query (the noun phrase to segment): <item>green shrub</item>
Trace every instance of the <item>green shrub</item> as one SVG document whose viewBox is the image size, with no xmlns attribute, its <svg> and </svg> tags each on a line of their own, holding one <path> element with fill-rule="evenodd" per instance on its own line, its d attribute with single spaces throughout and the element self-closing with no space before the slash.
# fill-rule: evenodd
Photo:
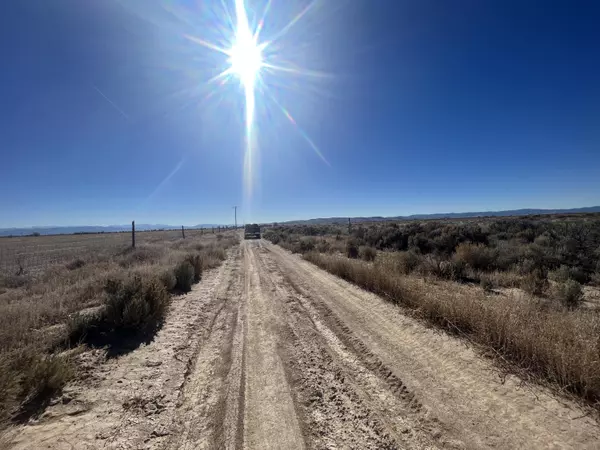
<svg viewBox="0 0 600 450">
<path fill-rule="evenodd" d="M 176 281 L 175 289 L 184 292 L 189 292 L 194 282 L 195 275 L 194 268 L 190 262 L 185 260 L 177 264 L 174 270 Z"/>
<path fill-rule="evenodd" d="M 565 283 L 561 283 L 558 287 L 556 294 L 558 300 L 566 307 L 570 309 L 575 309 L 580 306 L 583 301 L 583 292 L 580 283 L 574 280 L 569 279 Z"/>
<path fill-rule="evenodd" d="M 118 329 L 137 329 L 155 326 L 162 322 L 166 314 L 169 301 L 169 296 L 161 280 L 156 277 L 143 278 L 137 274 L 126 279 L 109 279 L 105 285 L 106 301 L 102 321 L 106 325 Z M 185 262 L 188 275 L 189 279 L 193 279 L 193 269 L 189 263 Z"/>
</svg>

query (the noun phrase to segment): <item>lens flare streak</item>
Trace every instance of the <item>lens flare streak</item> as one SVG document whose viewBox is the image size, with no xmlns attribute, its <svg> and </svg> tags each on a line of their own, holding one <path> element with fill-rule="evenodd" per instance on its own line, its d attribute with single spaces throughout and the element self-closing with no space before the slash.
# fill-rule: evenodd
<svg viewBox="0 0 600 450">
<path fill-rule="evenodd" d="M 330 166 L 328 161 L 315 143 L 301 127 L 287 109 L 269 91 L 264 75 L 303 76 L 319 79 L 331 77 L 327 73 L 302 68 L 283 59 L 281 55 L 285 53 L 284 36 L 294 27 L 315 7 L 317 0 L 310 1 L 306 6 L 278 31 L 271 35 L 268 40 L 260 40 L 263 31 L 273 4 L 272 0 L 268 0 L 253 31 L 250 22 L 244 0 L 234 0 L 235 18 L 231 14 L 224 0 L 221 0 L 223 20 L 231 29 L 221 31 L 227 43 L 223 45 L 189 34 L 183 35 L 190 41 L 214 52 L 224 55 L 226 62 L 224 69 L 207 81 L 207 85 L 218 83 L 222 85 L 233 78 L 237 78 L 243 91 L 245 112 L 244 116 L 245 140 L 244 165 L 244 189 L 249 201 L 252 195 L 253 172 L 257 146 L 257 140 L 255 123 L 256 117 L 257 93 L 266 94 L 273 102 L 304 140 L 324 163 Z"/>
<path fill-rule="evenodd" d="M 296 129 L 301 136 L 309 145 L 313 149 L 317 155 L 323 162 L 329 166 L 331 166 L 328 161 L 317 146 L 303 129 L 299 126 L 294 118 L 288 110 L 276 100 L 273 96 L 269 94 L 272 100 L 282 112 L 289 121 Z"/>
</svg>

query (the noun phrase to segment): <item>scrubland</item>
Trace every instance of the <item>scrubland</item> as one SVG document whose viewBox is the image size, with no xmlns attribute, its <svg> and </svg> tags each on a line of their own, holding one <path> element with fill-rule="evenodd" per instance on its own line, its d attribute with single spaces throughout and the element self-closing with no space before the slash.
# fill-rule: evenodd
<svg viewBox="0 0 600 450">
<path fill-rule="evenodd" d="M 514 369 L 595 403 L 600 399 L 600 311 L 598 307 L 600 276 L 600 218 L 596 215 L 574 215 L 509 218 L 482 218 L 463 220 L 398 222 L 353 224 L 350 229 L 345 225 L 293 226 L 274 226 L 265 232 L 264 237 L 302 256 L 316 265 L 406 308 L 419 317 L 446 330 L 463 336 Z"/>
</svg>

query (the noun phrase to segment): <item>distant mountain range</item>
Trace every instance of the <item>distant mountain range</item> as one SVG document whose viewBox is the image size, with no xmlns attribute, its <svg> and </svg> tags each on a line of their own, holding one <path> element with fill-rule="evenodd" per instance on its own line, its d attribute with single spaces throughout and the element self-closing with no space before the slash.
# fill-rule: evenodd
<svg viewBox="0 0 600 450">
<path fill-rule="evenodd" d="M 35 234 L 46 235 L 86 233 L 107 233 L 131 231 L 131 224 L 127 225 L 93 226 L 57 226 L 35 227 L 11 228 L 0 228 L 0 236 L 22 236 Z M 162 224 L 135 224 L 136 231 L 163 230 L 171 230 L 180 229 L 182 226 L 177 226 Z M 224 225 L 214 224 L 199 224 L 192 227 L 184 227 L 187 229 L 194 229 L 218 227 Z"/>
<path fill-rule="evenodd" d="M 580 208 L 564 209 L 525 209 L 498 211 L 451 213 L 419 214 L 406 216 L 383 217 L 379 216 L 371 217 L 350 217 L 351 221 L 355 223 L 360 222 L 386 221 L 393 220 L 416 220 L 457 218 L 519 216 L 555 214 L 600 213 L 600 206 Z M 59 226 L 12 228 L 0 228 L 0 236 L 18 236 L 31 235 L 35 233 L 42 235 L 85 233 L 100 233 L 125 232 L 131 230 L 131 224 L 126 225 L 96 226 Z M 278 223 L 291 225 L 298 224 L 322 224 L 347 223 L 348 217 L 331 217 L 329 218 L 320 218 L 282 222 Z M 179 229 L 182 227 L 163 224 L 136 224 L 136 231 L 163 230 L 172 230 Z M 192 227 L 184 227 L 188 229 L 209 228 L 223 226 L 223 224 L 199 224 Z"/>
<path fill-rule="evenodd" d="M 524 209 L 497 211 L 450 213 L 420 214 L 405 216 L 381 217 L 383 216 L 365 217 L 350 217 L 351 222 L 368 222 L 379 221 L 402 220 L 451 219 L 481 217 L 496 217 L 519 216 L 536 215 L 559 214 L 590 213 L 600 213 L 600 206 L 589 207 L 566 209 Z M 289 225 L 300 224 L 308 225 L 311 224 L 324 224 L 347 223 L 349 217 L 331 217 L 329 218 L 320 218 L 282 222 L 280 223 Z"/>
</svg>

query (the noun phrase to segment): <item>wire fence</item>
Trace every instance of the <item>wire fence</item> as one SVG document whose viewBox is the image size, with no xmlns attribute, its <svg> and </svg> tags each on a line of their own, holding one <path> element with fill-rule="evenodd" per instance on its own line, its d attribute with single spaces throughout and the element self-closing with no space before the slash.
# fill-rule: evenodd
<svg viewBox="0 0 600 450">
<path fill-rule="evenodd" d="M 123 251 L 132 246 L 132 232 L 86 234 L 29 236 L 11 237 L 0 238 L 0 274 L 9 275 L 37 272 L 51 265 L 71 262 L 80 258 L 85 258 L 95 254 L 117 253 Z M 216 234 L 222 230 L 216 229 L 186 229 L 183 233 L 182 229 L 152 231 L 136 231 L 135 235 L 136 247 L 164 241 L 174 241 L 185 238 L 189 239 L 209 234 Z"/>
</svg>

